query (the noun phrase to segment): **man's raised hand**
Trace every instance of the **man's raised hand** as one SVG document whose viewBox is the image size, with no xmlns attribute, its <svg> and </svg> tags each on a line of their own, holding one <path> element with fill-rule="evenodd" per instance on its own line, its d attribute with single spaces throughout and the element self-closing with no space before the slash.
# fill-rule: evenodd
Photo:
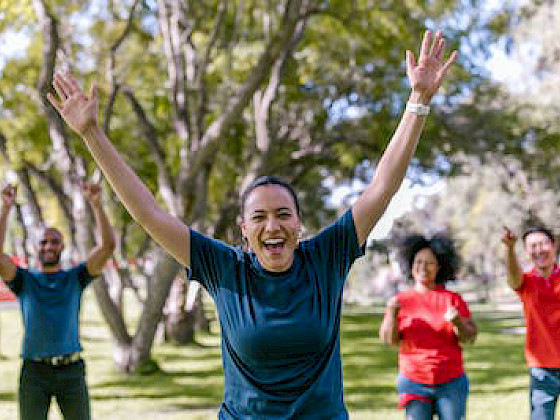
<svg viewBox="0 0 560 420">
<path fill-rule="evenodd" d="M 517 239 L 517 237 L 508 227 L 504 226 L 503 225 L 501 241 L 509 248 L 513 248 Z"/>
<path fill-rule="evenodd" d="M 89 201 L 92 206 L 96 206 L 100 204 L 101 200 L 101 187 L 97 184 L 92 183 L 88 182 L 83 182 L 81 185 L 82 192 L 85 198 Z"/>
<path fill-rule="evenodd" d="M 12 207 L 15 203 L 16 195 L 16 187 L 10 184 L 7 184 L 2 190 L 2 205 L 8 209 Z"/>
</svg>

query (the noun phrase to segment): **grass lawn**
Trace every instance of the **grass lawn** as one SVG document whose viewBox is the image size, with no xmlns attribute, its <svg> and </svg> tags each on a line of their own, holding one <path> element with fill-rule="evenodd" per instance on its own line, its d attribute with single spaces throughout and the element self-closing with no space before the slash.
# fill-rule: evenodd
<svg viewBox="0 0 560 420">
<path fill-rule="evenodd" d="M 144 377 L 130 377 L 114 372 L 112 365 L 112 350 L 110 337 L 97 308 L 90 289 L 85 296 L 82 311 L 82 341 L 87 368 L 92 405 L 93 418 L 97 420 L 137 420 L 215 419 L 222 395 L 222 374 L 218 334 L 199 336 L 197 344 L 184 347 L 158 343 L 152 352 L 165 373 Z M 480 330 L 477 343 L 466 348 L 464 353 L 470 384 L 470 394 L 468 404 L 468 419 L 511 420 L 528 418 L 528 380 L 523 353 L 524 335 L 503 333 L 503 329 L 520 326 L 522 321 L 518 312 L 498 312 L 474 306 L 473 311 Z M 344 309 L 342 342 L 345 399 L 352 419 L 405 419 L 402 410 L 396 409 L 396 349 L 383 346 L 376 336 L 382 314 L 372 308 L 349 307 Z M 22 334 L 19 310 L 0 312 L 0 420 L 17 420 L 17 383 L 20 365 L 19 356 Z M 50 420 L 60 419 L 56 404 L 52 404 Z"/>
</svg>

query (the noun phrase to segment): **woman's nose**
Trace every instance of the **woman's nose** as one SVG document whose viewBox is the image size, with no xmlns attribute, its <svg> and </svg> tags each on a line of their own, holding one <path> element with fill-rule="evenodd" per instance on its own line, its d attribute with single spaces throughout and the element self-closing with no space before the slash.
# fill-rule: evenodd
<svg viewBox="0 0 560 420">
<path fill-rule="evenodd" d="M 279 225 L 277 219 L 274 217 L 270 217 L 267 219 L 266 228 L 267 230 L 272 231 L 277 230 Z"/>
</svg>

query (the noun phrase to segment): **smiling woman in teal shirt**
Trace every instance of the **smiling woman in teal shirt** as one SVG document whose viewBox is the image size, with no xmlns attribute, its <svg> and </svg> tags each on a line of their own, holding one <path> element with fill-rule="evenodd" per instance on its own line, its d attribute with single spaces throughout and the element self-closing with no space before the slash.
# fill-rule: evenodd
<svg viewBox="0 0 560 420">
<path fill-rule="evenodd" d="M 225 377 L 224 398 L 219 414 L 221 419 L 284 419 L 295 418 L 346 419 L 348 415 L 343 403 L 339 338 L 342 286 L 352 263 L 361 253 L 370 231 L 381 216 L 400 185 L 413 155 L 427 116 L 431 99 L 439 88 L 449 67 L 456 60 L 456 51 L 444 61 L 444 41 L 440 31 L 434 35 L 428 30 L 424 36 L 417 63 L 411 51 L 406 52 L 407 75 L 412 88 L 404 114 L 384 154 L 378 163 L 373 179 L 354 204 L 339 220 L 310 240 L 299 241 L 302 222 L 296 195 L 289 185 L 275 178 L 267 177 L 258 180 L 242 194 L 240 226 L 250 252 L 245 252 L 198 233 L 180 220 L 162 210 L 151 193 L 123 160 L 97 122 L 97 93 L 95 87 L 86 95 L 70 73 L 55 75 L 53 84 L 59 98 L 49 95 L 49 99 L 71 128 L 80 135 L 119 197 L 136 221 L 181 264 L 190 268 L 191 278 L 202 283 L 216 301 L 222 333 L 222 353 Z"/>
<path fill-rule="evenodd" d="M 339 336 L 342 288 L 347 274 L 355 258 L 363 255 L 363 247 L 359 247 L 351 212 L 347 211 L 343 217 L 313 238 L 299 243 L 285 271 L 270 271 L 263 267 L 254 251 L 248 253 L 197 233 L 191 230 L 191 278 L 201 282 L 216 302 L 221 327 L 222 353 L 225 380 L 224 389 L 224 402 L 221 407 L 220 418 L 228 419 L 249 418 L 301 418 L 346 419 L 347 415 L 343 402 Z M 276 205 L 255 207 L 250 198 L 245 217 L 258 219 L 246 231 L 255 230 L 267 259 L 281 263 L 284 248 L 289 241 L 291 220 L 298 220 L 294 202 L 280 180 L 273 177 L 262 177 L 253 183 L 253 194 L 270 194 L 276 196 Z M 263 224 L 269 224 L 259 229 L 261 217 L 264 213 Z M 259 203 L 271 202 L 260 197 Z"/>
</svg>

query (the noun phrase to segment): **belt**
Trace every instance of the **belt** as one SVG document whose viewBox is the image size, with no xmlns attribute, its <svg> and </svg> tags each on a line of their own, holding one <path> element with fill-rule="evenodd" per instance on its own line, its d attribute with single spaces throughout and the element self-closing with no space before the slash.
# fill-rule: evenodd
<svg viewBox="0 0 560 420">
<path fill-rule="evenodd" d="M 74 353 L 63 355 L 59 356 L 45 357 L 32 358 L 33 361 L 48 364 L 53 366 L 66 365 L 71 364 L 77 362 L 81 359 L 81 354 L 78 352 Z"/>
</svg>

